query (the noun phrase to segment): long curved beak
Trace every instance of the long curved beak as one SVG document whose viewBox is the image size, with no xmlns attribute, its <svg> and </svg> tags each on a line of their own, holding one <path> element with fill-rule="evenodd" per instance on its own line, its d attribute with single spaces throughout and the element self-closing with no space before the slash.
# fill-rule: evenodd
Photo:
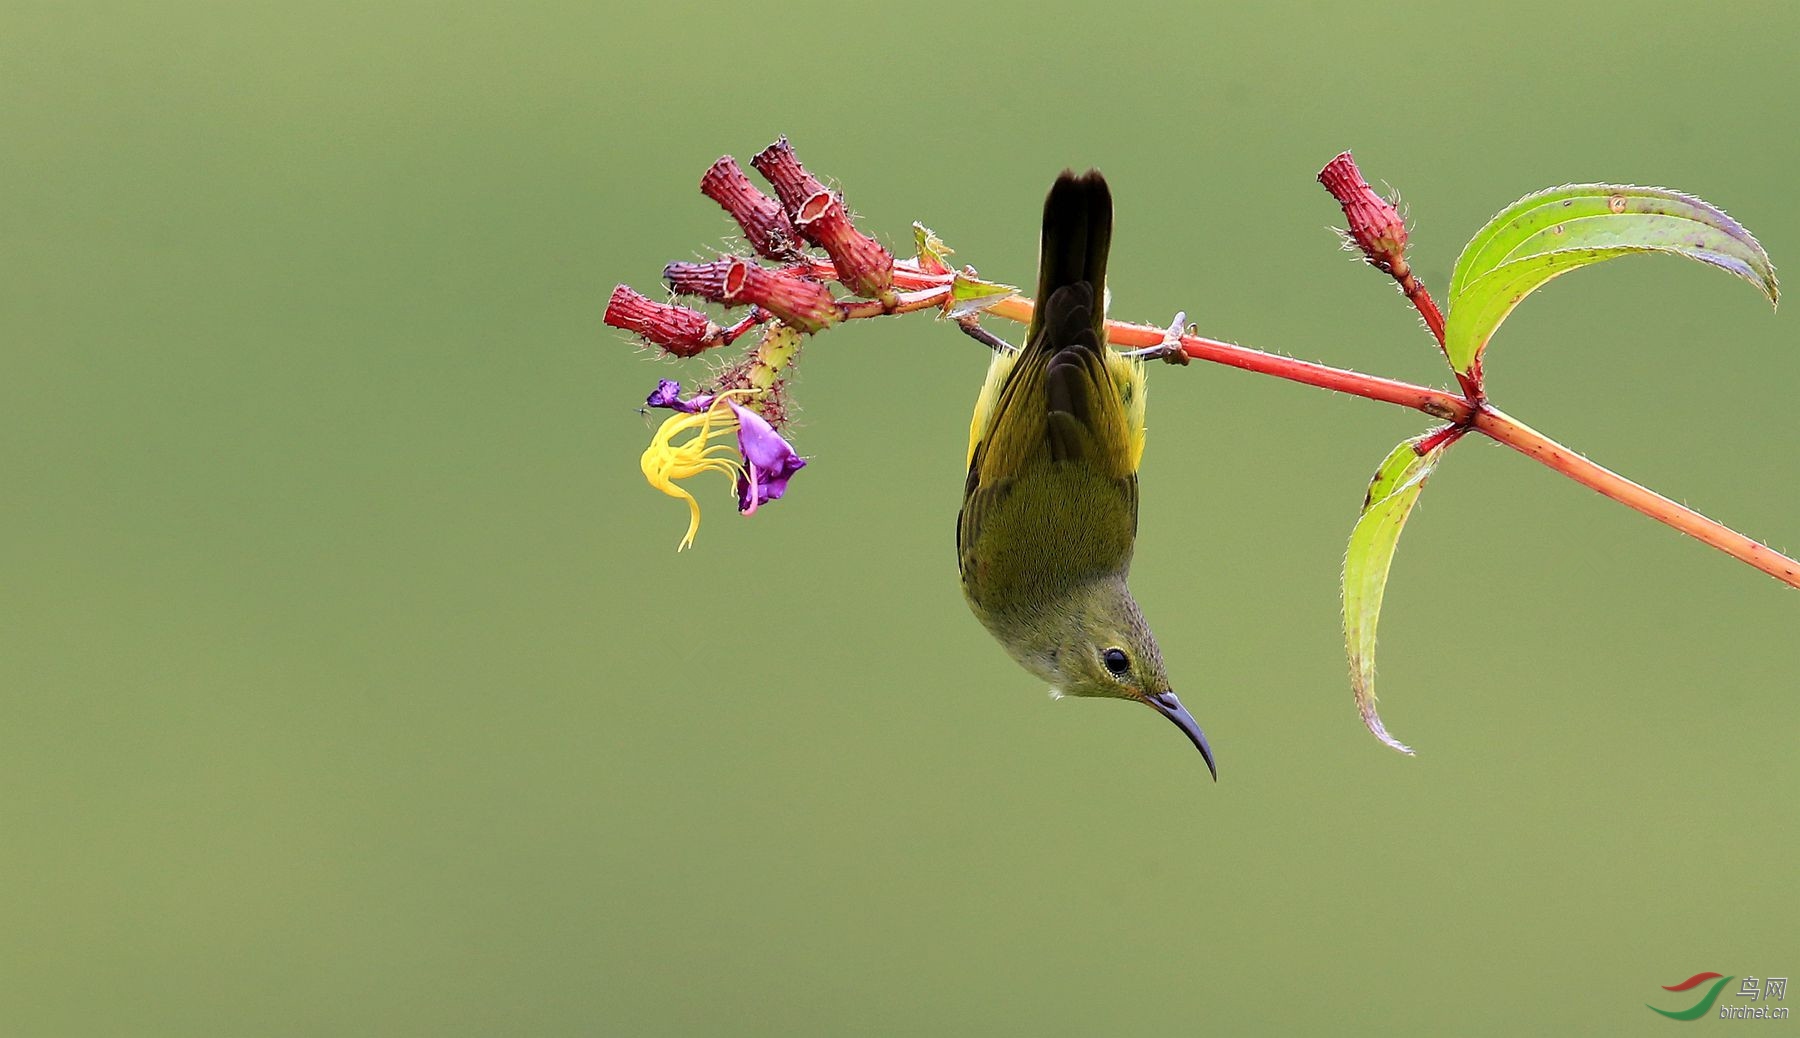
<svg viewBox="0 0 1800 1038">
<path fill-rule="evenodd" d="M 1146 702 L 1182 730 L 1199 750 L 1216 783 L 1217 773 L 1212 752 L 1203 731 L 1172 692 L 1144 696 Z"/>
</svg>

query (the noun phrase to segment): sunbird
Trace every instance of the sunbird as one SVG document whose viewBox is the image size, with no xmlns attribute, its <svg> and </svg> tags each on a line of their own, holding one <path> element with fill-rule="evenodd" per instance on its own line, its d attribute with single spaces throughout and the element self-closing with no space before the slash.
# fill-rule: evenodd
<svg viewBox="0 0 1800 1038">
<path fill-rule="evenodd" d="M 962 589 L 974 615 L 1018 663 L 1050 684 L 1052 696 L 1105 697 L 1142 701 L 1178 726 L 1197 747 L 1216 781 L 1216 766 L 1204 733 L 1171 690 L 1157 642 L 1126 584 L 1137 527 L 1139 463 L 1144 449 L 1146 372 L 1143 360 L 1118 354 L 1105 344 L 1105 275 L 1112 229 L 1112 201 L 1105 179 L 1094 169 L 1083 175 L 1065 171 L 1050 189 L 1044 208 L 1036 305 L 1024 347 L 995 353 L 971 420 L 967 475 L 957 537 Z"/>
</svg>

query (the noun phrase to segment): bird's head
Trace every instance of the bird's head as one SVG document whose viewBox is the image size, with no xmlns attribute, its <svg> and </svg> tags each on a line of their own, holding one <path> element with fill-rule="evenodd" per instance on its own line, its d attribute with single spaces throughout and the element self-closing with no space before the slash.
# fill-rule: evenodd
<svg viewBox="0 0 1800 1038">
<path fill-rule="evenodd" d="M 1157 642 L 1122 579 L 1097 581 L 1069 599 L 1057 626 L 1060 631 L 1044 676 L 1053 681 L 1053 693 L 1061 696 L 1122 698 L 1144 703 L 1174 723 L 1197 747 L 1216 780 L 1216 766 L 1204 733 L 1171 689 Z"/>
</svg>

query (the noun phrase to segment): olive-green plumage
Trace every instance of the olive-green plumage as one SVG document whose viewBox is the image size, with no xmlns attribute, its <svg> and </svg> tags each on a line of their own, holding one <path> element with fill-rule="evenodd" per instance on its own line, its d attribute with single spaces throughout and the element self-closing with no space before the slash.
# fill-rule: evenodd
<svg viewBox="0 0 1800 1038">
<path fill-rule="evenodd" d="M 1112 226 L 1111 198 L 1103 177 L 1091 170 L 1081 176 L 1066 171 L 1050 190 L 1044 209 L 1037 308 L 1023 349 L 995 357 L 971 424 L 969 463 L 957 540 L 963 590 L 974 614 L 1016 660 L 1062 695 L 1135 699 L 1158 710 L 1186 732 L 1214 768 L 1204 735 L 1171 692 L 1157 644 L 1126 584 L 1137 526 L 1137 471 L 1143 448 L 1145 372 L 1141 362 L 1121 357 L 1104 344 L 1105 271 Z"/>
</svg>

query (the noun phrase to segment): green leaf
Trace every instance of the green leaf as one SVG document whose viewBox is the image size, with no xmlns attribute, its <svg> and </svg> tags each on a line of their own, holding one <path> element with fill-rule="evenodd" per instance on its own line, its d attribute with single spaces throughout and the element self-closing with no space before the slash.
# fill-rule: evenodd
<svg viewBox="0 0 1800 1038">
<path fill-rule="evenodd" d="M 1520 300 L 1550 279 L 1583 266 L 1634 253 L 1661 253 L 1684 256 L 1722 269 L 1756 285 L 1773 303 L 1778 299 L 1778 283 L 1769 256 L 1746 229 L 1721 210 L 1700 199 L 1665 189 L 1615 185 L 1587 184 L 1555 188 L 1524 197 L 1493 218 L 1466 246 L 1453 271 L 1449 291 L 1445 349 L 1454 369 L 1469 374 L 1490 337 Z"/>
<path fill-rule="evenodd" d="M 1440 444 L 1421 455 L 1417 448 L 1427 437 L 1420 437 L 1400 443 L 1382 462 L 1370 484 L 1361 513 L 1350 537 L 1343 573 L 1343 600 L 1346 638 L 1353 687 L 1360 714 L 1366 726 L 1382 743 L 1408 755 L 1414 751 L 1388 734 L 1377 713 L 1374 686 L 1376 630 L 1388 575 L 1400 533 L 1427 479 L 1446 448 Z"/>
<path fill-rule="evenodd" d="M 1014 286 L 988 282 L 958 272 L 954 277 L 951 294 L 944 307 L 944 316 L 955 319 L 981 312 L 994 306 L 1017 293 L 1018 289 Z"/>
<path fill-rule="evenodd" d="M 940 274 L 949 273 L 953 269 L 949 262 L 949 258 L 954 252 L 929 228 L 916 220 L 913 225 L 919 268 L 926 273 Z"/>
</svg>

